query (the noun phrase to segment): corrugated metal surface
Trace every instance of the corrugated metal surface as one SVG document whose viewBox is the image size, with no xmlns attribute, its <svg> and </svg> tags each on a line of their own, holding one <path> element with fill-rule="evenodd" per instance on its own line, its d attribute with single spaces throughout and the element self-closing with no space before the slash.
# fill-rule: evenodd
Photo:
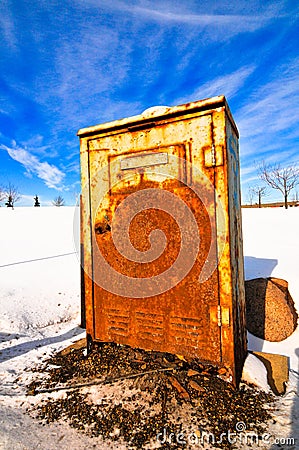
<svg viewBox="0 0 299 450">
<path fill-rule="evenodd" d="M 215 98 L 156 111 L 151 110 L 145 114 L 80 130 L 82 189 L 82 227 L 81 238 L 83 242 L 85 279 L 84 288 L 87 333 L 90 341 L 111 341 L 136 347 L 180 354 L 188 358 L 196 358 L 225 368 L 228 380 L 238 383 L 246 350 L 244 315 L 244 289 L 238 163 L 238 134 L 224 97 Z"/>
</svg>

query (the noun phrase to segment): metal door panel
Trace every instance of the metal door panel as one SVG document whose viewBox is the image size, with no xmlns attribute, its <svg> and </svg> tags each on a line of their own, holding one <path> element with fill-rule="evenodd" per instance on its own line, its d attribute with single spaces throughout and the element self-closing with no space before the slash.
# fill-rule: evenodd
<svg viewBox="0 0 299 450">
<path fill-rule="evenodd" d="M 130 229 L 130 241 L 140 251 L 147 251 L 149 247 L 148 237 L 153 230 L 160 229 L 166 234 L 167 246 L 162 254 L 155 262 L 143 263 L 128 260 L 120 254 L 114 244 L 110 226 L 117 207 L 134 192 L 149 189 L 163 190 L 175 194 L 185 203 L 196 219 L 200 238 L 200 246 L 196 260 L 187 276 L 177 284 L 174 278 L 172 288 L 159 294 L 144 298 L 135 298 L 116 295 L 96 284 L 94 288 L 94 315 L 95 339 L 101 341 L 112 341 L 138 347 L 176 353 L 208 361 L 221 362 L 220 333 L 218 322 L 214 320 L 212 312 L 219 304 L 217 269 L 205 283 L 199 283 L 199 276 L 208 254 L 211 243 L 210 217 L 204 205 L 190 187 L 184 185 L 180 180 L 187 180 L 187 174 L 184 162 L 186 158 L 186 142 L 162 147 L 144 149 L 132 152 L 120 149 L 107 151 L 108 170 L 107 175 L 107 192 L 97 210 L 94 221 L 95 238 L 94 244 L 112 268 L 129 278 L 147 278 L 154 277 L 162 273 L 175 262 L 180 250 L 180 230 L 174 220 L 166 212 L 156 209 L 142 211 L 134 217 Z M 165 176 L 165 171 L 161 175 L 161 167 L 169 163 L 166 155 L 176 155 L 178 158 L 169 169 L 170 176 Z M 94 272 L 101 271 L 101 260 L 96 256 L 100 253 L 93 251 Z M 91 195 L 98 192 L 97 185 L 93 184 Z M 92 151 L 91 158 L 98 156 Z M 92 204 L 96 203 L 95 199 L 91 199 Z M 142 159 L 146 164 L 141 165 Z"/>
</svg>

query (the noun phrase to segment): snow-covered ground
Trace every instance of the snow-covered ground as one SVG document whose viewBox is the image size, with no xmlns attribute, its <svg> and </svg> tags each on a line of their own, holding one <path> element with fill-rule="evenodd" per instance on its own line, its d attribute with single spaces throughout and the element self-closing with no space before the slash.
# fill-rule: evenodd
<svg viewBox="0 0 299 450">
<path fill-rule="evenodd" d="M 64 424 L 54 424 L 44 427 L 23 413 L 30 400 L 25 395 L 25 387 L 32 375 L 28 369 L 36 366 L 55 350 L 59 350 L 85 335 L 80 326 L 80 266 L 73 239 L 78 240 L 79 220 L 78 207 L 18 208 L 13 210 L 1 207 L 0 212 L 0 409 L 0 449 L 8 450 L 37 448 L 42 449 L 94 448 L 98 441 L 81 435 Z M 299 208 L 284 209 L 280 208 L 264 209 L 243 209 L 243 230 L 246 279 L 273 276 L 287 280 L 291 294 L 299 312 L 299 281 L 298 266 L 299 244 Z M 271 433 L 281 438 L 296 437 L 298 447 L 288 446 L 284 448 L 299 448 L 298 387 L 299 357 L 299 328 L 289 338 L 280 343 L 269 343 L 249 335 L 249 349 L 287 355 L 290 359 L 290 381 L 286 395 L 280 399 L 280 409 L 277 413 L 276 423 L 271 425 Z M 250 377 L 266 388 L 265 373 L 259 361 L 251 355 L 246 364 L 246 378 Z M 272 443 L 259 448 L 277 448 Z M 105 449 L 102 442 L 97 448 Z"/>
<path fill-rule="evenodd" d="M 250 279 L 260 277 L 268 277 L 270 276 L 285 279 L 289 284 L 289 291 L 296 305 L 297 313 L 299 310 L 299 208 L 290 208 L 286 210 L 283 208 L 259 208 L 255 209 L 242 209 L 243 223 L 243 232 L 245 264 L 245 278 Z M 272 343 L 261 340 L 249 334 L 248 336 L 249 348 L 254 350 L 285 355 L 290 357 L 290 367 L 298 372 L 299 366 L 299 326 L 297 329 L 289 338 L 282 342 Z"/>
</svg>

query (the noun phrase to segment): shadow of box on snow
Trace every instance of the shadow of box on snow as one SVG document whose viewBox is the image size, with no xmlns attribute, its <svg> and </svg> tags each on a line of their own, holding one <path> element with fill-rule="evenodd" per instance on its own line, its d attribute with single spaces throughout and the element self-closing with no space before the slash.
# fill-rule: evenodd
<svg viewBox="0 0 299 450">
<path fill-rule="evenodd" d="M 289 337 L 297 328 L 298 316 L 293 300 L 288 289 L 288 282 L 281 279 L 269 277 L 270 278 L 256 278 L 245 282 L 246 302 L 246 319 L 248 331 L 257 337 L 273 342 L 279 342 Z"/>
</svg>

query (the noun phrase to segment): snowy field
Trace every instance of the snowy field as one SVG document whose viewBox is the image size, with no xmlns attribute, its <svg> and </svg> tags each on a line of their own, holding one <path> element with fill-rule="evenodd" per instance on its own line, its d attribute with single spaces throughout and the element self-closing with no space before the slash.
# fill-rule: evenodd
<svg viewBox="0 0 299 450">
<path fill-rule="evenodd" d="M 250 279 L 260 277 L 274 277 L 285 279 L 289 284 L 289 291 L 296 305 L 297 313 L 299 311 L 299 207 L 286 210 L 282 208 L 242 209 L 243 223 L 244 257 L 245 261 L 245 278 Z M 263 341 L 250 335 L 248 336 L 249 348 L 254 350 L 285 355 L 290 357 L 290 364 L 292 369 L 298 371 L 299 367 L 299 326 L 296 331 L 285 341 L 278 343 L 272 343 Z"/>
<path fill-rule="evenodd" d="M 54 424 L 44 427 L 24 413 L 30 399 L 25 394 L 25 387 L 33 377 L 29 369 L 39 364 L 50 355 L 84 336 L 84 331 L 80 327 L 80 267 L 73 236 L 79 236 L 78 207 L 16 208 L 12 210 L 1 207 L 0 212 L 0 300 L 1 304 L 0 327 L 0 449 L 11 450 L 36 448 L 41 449 L 73 449 L 106 448 L 103 444 L 79 434 L 64 424 Z M 284 209 L 280 208 L 264 209 L 246 209 L 242 210 L 246 279 L 271 276 L 286 279 L 289 283 L 289 289 L 299 312 L 299 279 L 298 266 L 299 244 L 299 208 Z M 281 446 L 285 448 L 299 448 L 298 387 L 299 357 L 299 329 L 281 343 L 270 343 L 248 335 L 249 349 L 285 355 L 290 358 L 290 380 L 286 395 L 279 399 L 280 405 L 275 421 L 271 426 L 271 433 L 280 438 L 297 437 L 297 446 Z M 267 388 L 265 371 L 258 360 L 251 355 L 246 364 L 244 378 L 255 380 L 262 387 Z M 273 444 L 259 448 L 279 448 Z"/>
</svg>

